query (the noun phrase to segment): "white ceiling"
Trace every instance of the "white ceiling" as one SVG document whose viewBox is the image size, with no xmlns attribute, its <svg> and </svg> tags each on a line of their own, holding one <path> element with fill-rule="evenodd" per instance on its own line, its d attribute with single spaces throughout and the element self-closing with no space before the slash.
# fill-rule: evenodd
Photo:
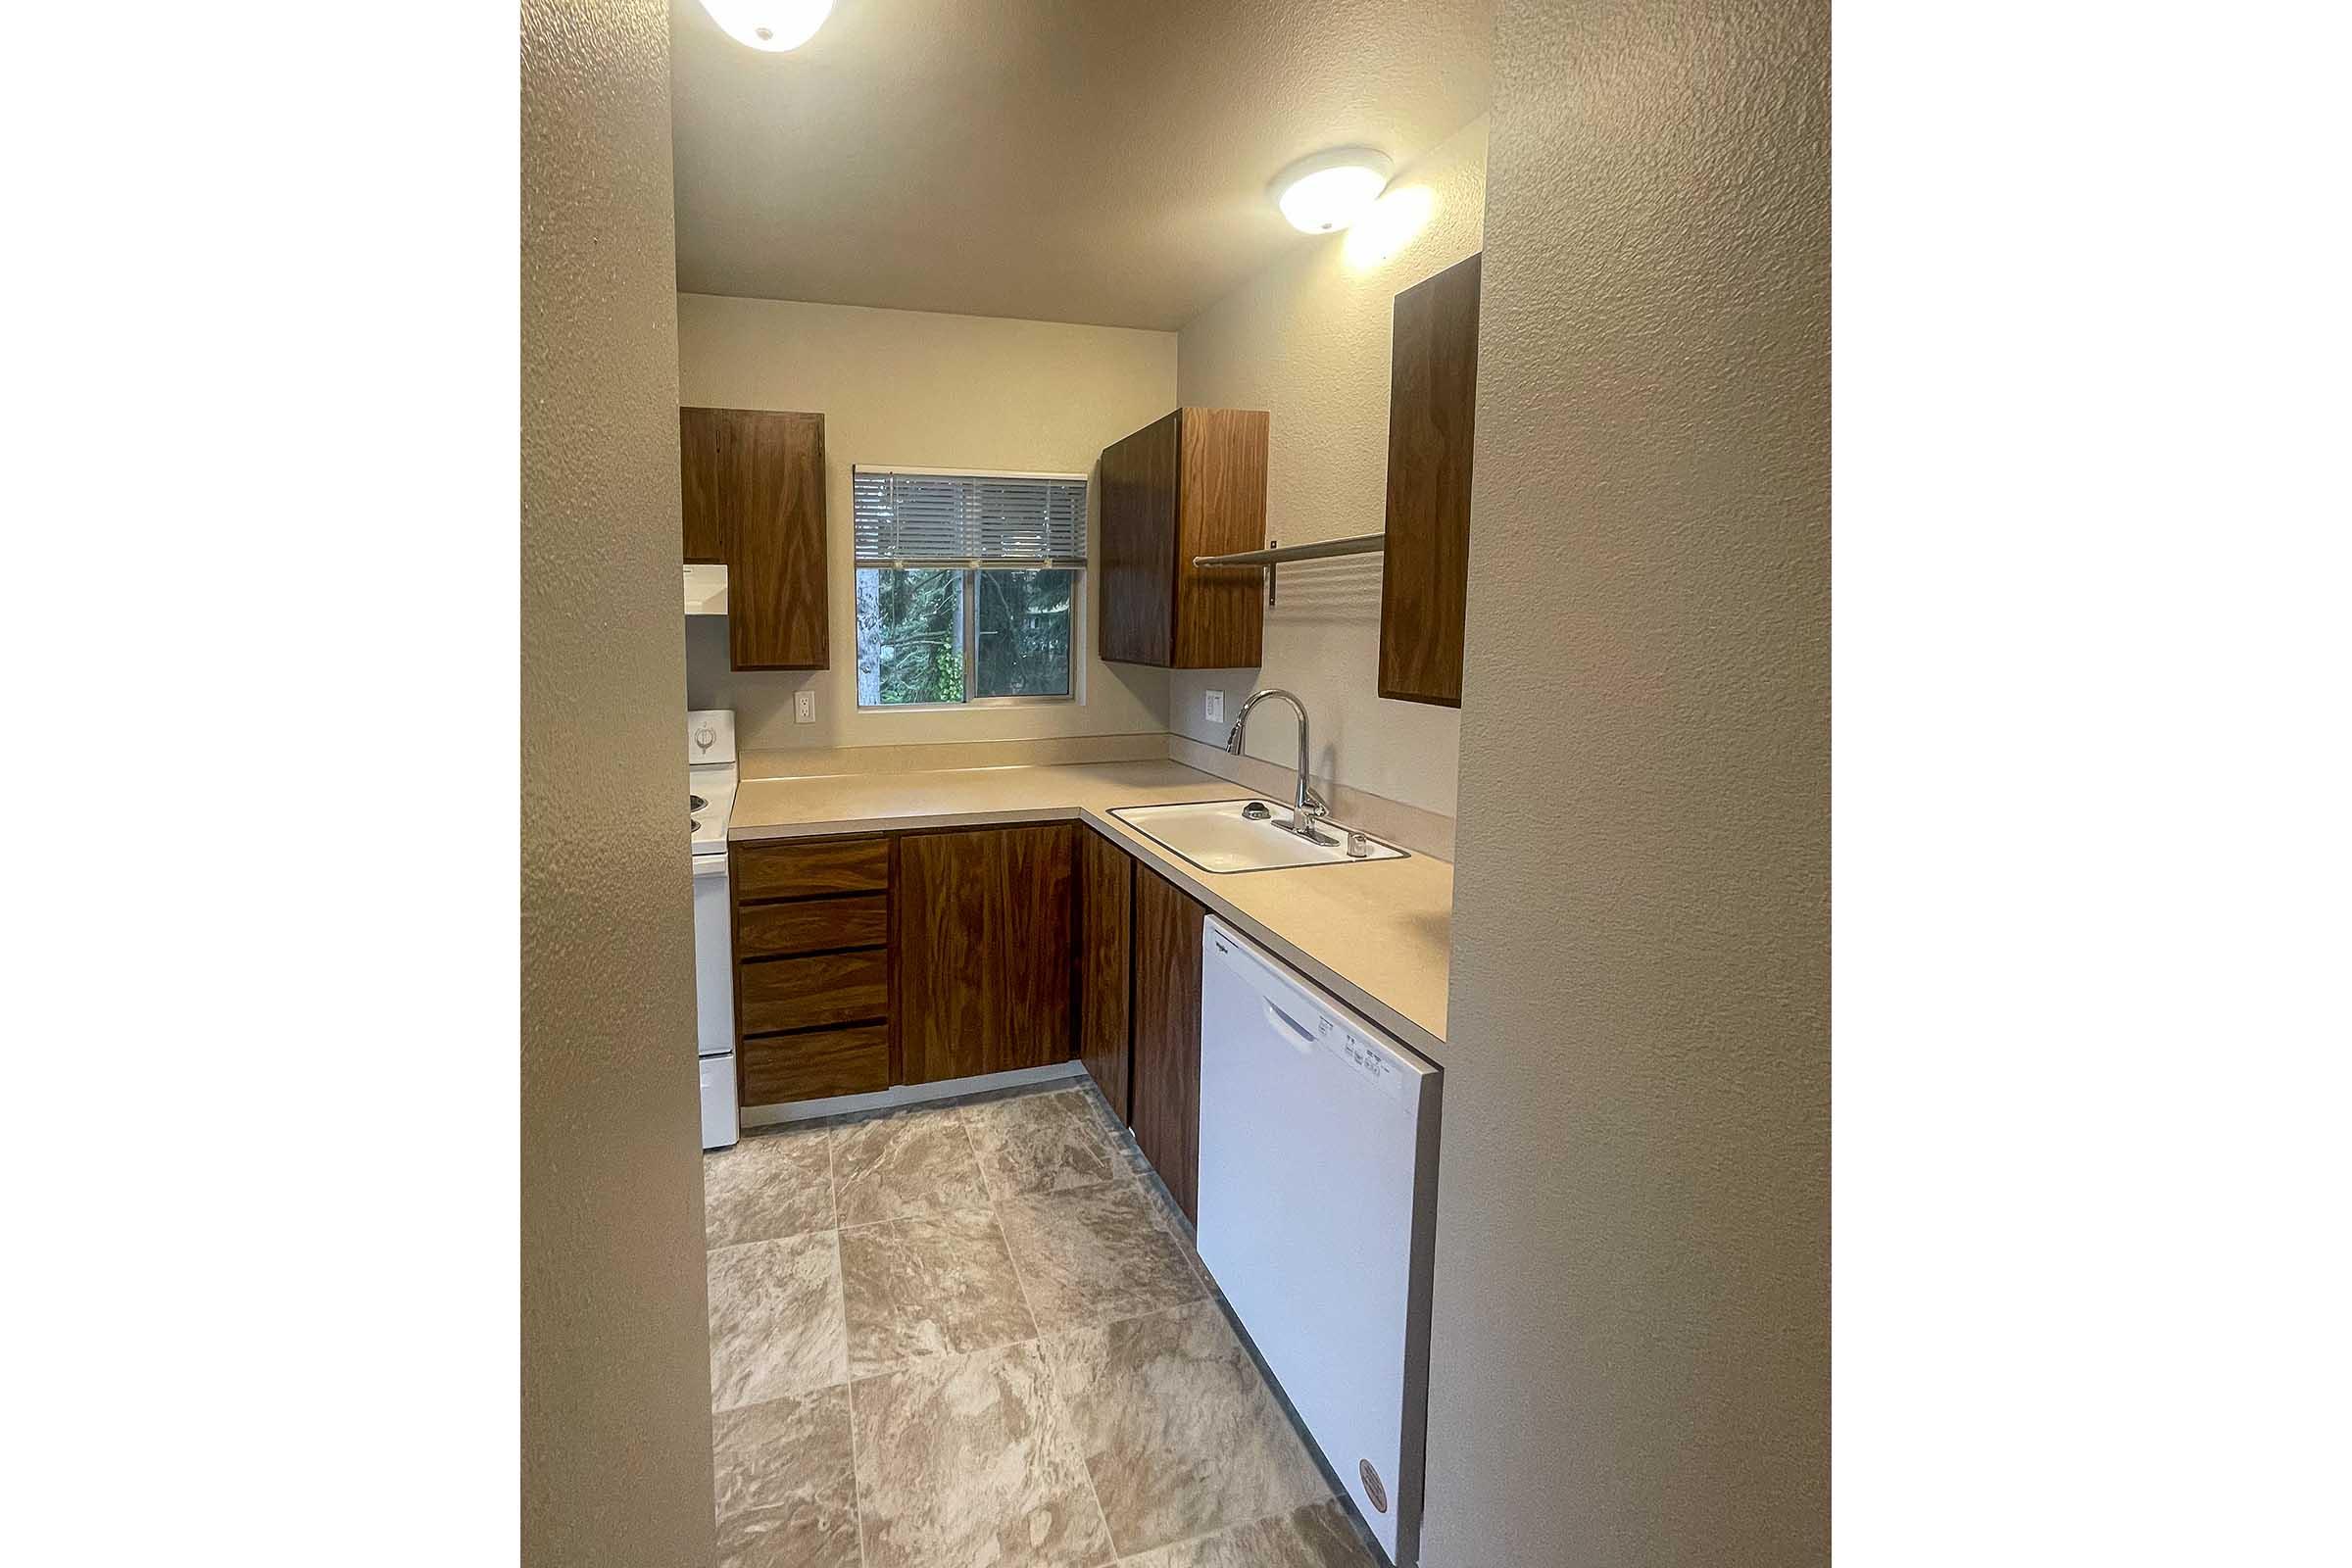
<svg viewBox="0 0 2352 1568">
<path fill-rule="evenodd" d="M 1172 329 L 1293 246 L 1312 242 L 1286 224 L 1265 192 L 1270 177 L 1295 159 L 1339 144 L 1374 145 L 1402 166 L 1487 109 L 1493 0 L 844 0 L 811 42 L 790 55 L 763 54 L 729 40 L 696 0 L 671 0 L 677 272 L 681 291 Z"/>
</svg>

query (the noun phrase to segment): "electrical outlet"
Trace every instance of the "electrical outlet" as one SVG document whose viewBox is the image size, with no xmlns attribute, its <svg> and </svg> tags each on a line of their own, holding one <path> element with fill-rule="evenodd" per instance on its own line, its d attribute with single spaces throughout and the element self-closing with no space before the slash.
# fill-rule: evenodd
<svg viewBox="0 0 2352 1568">
<path fill-rule="evenodd" d="M 1204 717 L 1206 722 L 1214 723 L 1223 722 L 1224 693 L 1220 690 L 1207 690 L 1204 695 Z"/>
<path fill-rule="evenodd" d="M 815 718 L 815 695 L 812 690 L 803 689 L 795 693 L 795 723 L 812 723 Z"/>
</svg>

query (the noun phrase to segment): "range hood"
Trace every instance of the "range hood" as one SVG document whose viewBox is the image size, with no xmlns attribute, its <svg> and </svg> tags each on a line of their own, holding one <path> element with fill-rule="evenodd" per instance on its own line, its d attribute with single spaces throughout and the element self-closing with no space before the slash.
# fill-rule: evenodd
<svg viewBox="0 0 2352 1568">
<path fill-rule="evenodd" d="M 727 567 L 722 564 L 687 564 L 683 567 L 684 585 L 684 614 L 689 615 L 725 615 L 727 612 Z"/>
</svg>

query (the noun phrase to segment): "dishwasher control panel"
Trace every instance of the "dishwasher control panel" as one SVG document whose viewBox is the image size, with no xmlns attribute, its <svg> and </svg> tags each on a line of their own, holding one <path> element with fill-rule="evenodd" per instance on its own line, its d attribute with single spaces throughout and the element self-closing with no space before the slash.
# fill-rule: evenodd
<svg viewBox="0 0 2352 1568">
<path fill-rule="evenodd" d="M 1405 1091 L 1405 1072 L 1394 1056 L 1354 1032 L 1337 1023 L 1326 1014 L 1317 1018 L 1318 1034 L 1326 1049 L 1338 1056 L 1363 1078 L 1379 1087 L 1392 1099 L 1400 1099 Z"/>
</svg>

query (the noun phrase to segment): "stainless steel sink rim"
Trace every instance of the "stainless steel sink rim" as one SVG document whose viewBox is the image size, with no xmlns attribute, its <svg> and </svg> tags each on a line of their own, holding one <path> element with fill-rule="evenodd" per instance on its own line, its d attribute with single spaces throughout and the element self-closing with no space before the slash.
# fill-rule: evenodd
<svg viewBox="0 0 2352 1568">
<path fill-rule="evenodd" d="M 1261 797 L 1236 797 L 1205 801 L 1145 803 L 1109 808 L 1107 813 L 1165 853 L 1208 875 L 1260 874 L 1279 871 L 1298 871 L 1372 863 L 1378 860 L 1345 858 L 1328 860 L 1311 860 L 1288 865 L 1218 868 L 1208 866 L 1152 833 L 1148 827 L 1129 818 L 1128 812 L 1155 810 L 1179 806 L 1266 805 L 1272 813 L 1288 813 L 1293 808 Z M 1356 833 L 1390 854 L 1377 859 L 1414 858 L 1414 852 L 1357 829 L 1349 829 L 1325 817 L 1317 822 L 1317 827 L 1332 830 L 1338 842 L 1345 845 L 1347 833 Z"/>
</svg>

